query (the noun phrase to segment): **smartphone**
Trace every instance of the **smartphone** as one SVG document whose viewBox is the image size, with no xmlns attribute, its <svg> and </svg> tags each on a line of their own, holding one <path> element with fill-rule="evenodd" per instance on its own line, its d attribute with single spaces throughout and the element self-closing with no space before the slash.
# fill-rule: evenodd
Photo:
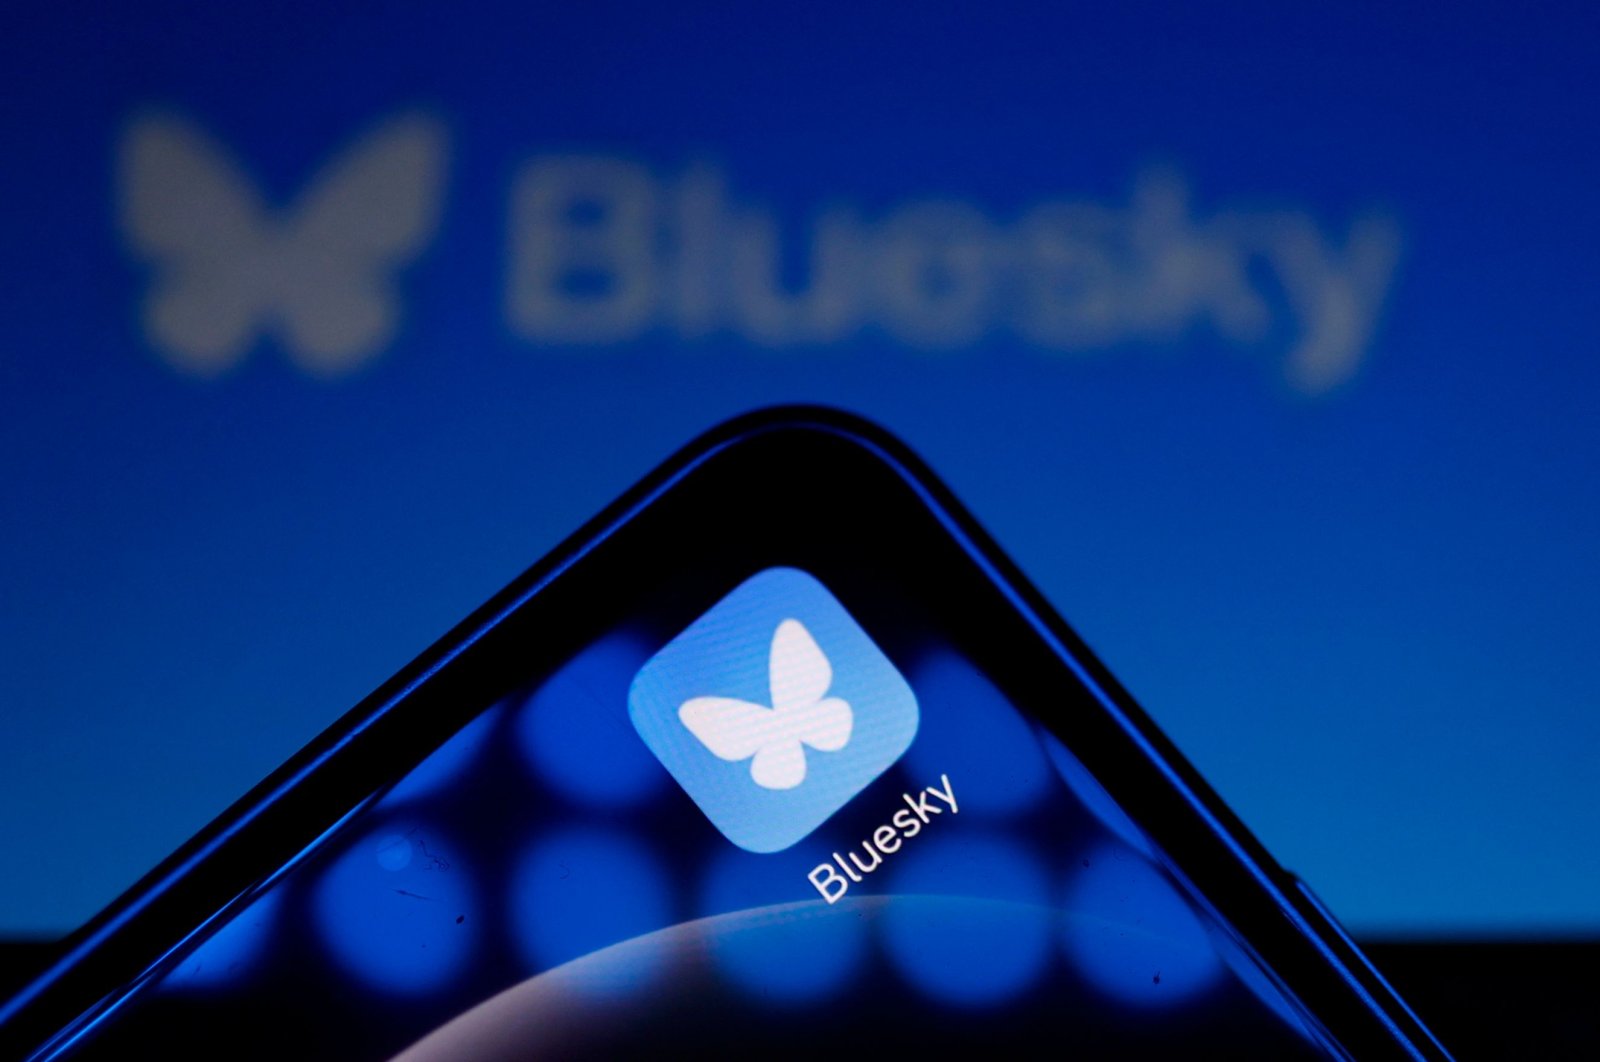
<svg viewBox="0 0 1600 1062">
<path fill-rule="evenodd" d="M 58 1059 L 147 1057 L 485 1059 L 744 1052 L 784 1057 L 1000 1055 L 1441 1058 L 1449 1057 L 1301 881 L 1279 867 L 934 476 L 900 443 L 869 423 L 831 410 L 789 407 L 736 419 L 693 442 L 378 690 L 80 931 L 52 967 L 0 1011 L 0 1056 Z"/>
</svg>

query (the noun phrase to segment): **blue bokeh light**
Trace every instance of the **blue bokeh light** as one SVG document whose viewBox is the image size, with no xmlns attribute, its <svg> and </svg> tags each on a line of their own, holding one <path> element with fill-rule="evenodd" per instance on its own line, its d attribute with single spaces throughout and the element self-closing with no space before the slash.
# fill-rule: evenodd
<svg viewBox="0 0 1600 1062">
<path fill-rule="evenodd" d="M 622 832 L 598 828 L 573 828 L 539 838 L 520 859 L 511 877 L 510 910 L 513 936 L 527 963 L 537 971 L 544 972 L 601 949 L 668 926 L 673 921 L 670 888 L 663 866 L 642 844 Z M 596 986 L 607 990 L 639 987 L 630 984 Z M 640 981 L 648 977 L 648 971 L 629 967 Z"/>
<path fill-rule="evenodd" d="M 446 838 L 432 828 L 410 821 L 375 828 L 327 868 L 313 888 L 314 920 L 328 949 L 343 967 L 368 985 L 390 993 L 424 994 L 447 984 L 464 968 L 474 949 L 479 933 L 480 914 L 471 877 Z"/>
<path fill-rule="evenodd" d="M 881 921 L 889 959 L 905 979 L 941 1002 L 974 1006 L 1001 1004 L 1028 988 L 1045 970 L 1051 955 L 1049 896 L 1044 871 L 1024 848 L 1004 838 L 990 835 L 911 841 L 894 870 L 892 899 Z"/>
<path fill-rule="evenodd" d="M 713 936 L 708 942 L 713 960 L 724 975 L 753 995 L 778 1003 L 811 1003 L 841 990 L 862 964 L 867 944 L 866 926 L 852 905 L 828 906 L 806 880 L 801 870 L 825 861 L 829 855 L 819 847 L 812 853 L 803 847 L 776 860 L 730 849 L 720 853 L 710 864 L 701 897 L 701 912 L 707 916 L 765 908 L 754 928 Z"/>
<path fill-rule="evenodd" d="M 1121 1001 L 1143 1007 L 1164 1007 L 1181 1003 L 1214 984 L 1224 970 L 1202 921 L 1166 876 L 1143 857 L 1121 845 L 1107 843 L 1085 853 L 1070 878 L 1065 897 L 1066 919 L 1065 949 L 1072 962 L 1089 981 L 1106 994 Z"/>
<path fill-rule="evenodd" d="M 918 734 L 902 762 L 923 785 L 945 773 L 962 785 L 961 813 L 1007 815 L 1025 811 L 1045 794 L 1050 774 L 1036 737 L 1006 697 L 972 663 L 947 650 L 935 650 L 916 664 L 910 678 L 922 712 Z"/>
<path fill-rule="evenodd" d="M 231 984 L 248 974 L 267 950 L 282 902 L 280 886 L 263 894 L 222 925 L 169 973 L 163 982 L 163 986 L 180 989 L 207 989 Z"/>
<path fill-rule="evenodd" d="M 641 640 L 625 632 L 608 635 L 583 650 L 538 688 L 515 720 L 517 738 L 522 751 L 541 778 L 564 795 L 580 803 L 608 809 L 633 805 L 652 795 L 666 780 L 666 773 L 636 735 L 628 718 L 627 695 L 630 681 L 648 657 L 648 650 Z"/>
<path fill-rule="evenodd" d="M 479 715 L 441 745 L 390 789 L 378 806 L 388 808 L 441 791 L 465 772 L 478 757 L 503 712 L 502 706 L 496 706 Z"/>
</svg>

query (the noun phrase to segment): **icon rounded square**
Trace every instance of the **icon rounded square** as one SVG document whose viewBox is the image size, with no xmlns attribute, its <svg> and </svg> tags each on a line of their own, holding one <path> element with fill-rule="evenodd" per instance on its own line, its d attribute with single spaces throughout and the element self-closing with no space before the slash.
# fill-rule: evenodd
<svg viewBox="0 0 1600 1062">
<path fill-rule="evenodd" d="M 844 607 L 814 576 L 794 568 L 770 568 L 747 579 L 663 647 L 640 669 L 629 691 L 629 716 L 639 736 L 716 828 L 733 843 L 753 853 L 785 850 L 807 836 L 899 759 L 916 735 L 919 713 L 910 685 Z"/>
</svg>

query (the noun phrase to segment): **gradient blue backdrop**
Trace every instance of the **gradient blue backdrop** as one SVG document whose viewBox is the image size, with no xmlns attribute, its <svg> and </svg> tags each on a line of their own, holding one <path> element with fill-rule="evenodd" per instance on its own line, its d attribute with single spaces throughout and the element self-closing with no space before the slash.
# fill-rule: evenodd
<svg viewBox="0 0 1600 1062">
<path fill-rule="evenodd" d="M 55 6 L 0 34 L 7 89 L 0 115 L 0 338 L 0 932 L 63 932 L 84 918 L 672 448 L 719 418 L 768 402 L 812 399 L 864 411 L 907 438 L 950 482 L 1284 863 L 1306 876 L 1356 931 L 1481 934 L 1600 931 L 1600 553 L 1600 297 L 1597 18 L 1593 6 L 1277 4 L 883 8 L 822 1 L 791 10 L 603 3 L 345 10 L 324 4 Z M 1314 397 L 1284 385 L 1271 341 L 1254 354 L 1202 328 L 1073 353 L 1039 351 L 1003 334 L 937 354 L 867 331 L 845 342 L 764 350 L 725 333 L 688 342 L 663 329 L 608 346 L 540 346 L 512 333 L 505 314 L 509 188 L 527 159 L 555 151 L 619 155 L 665 175 L 706 159 L 726 173 L 734 198 L 773 209 L 794 237 L 829 202 L 881 213 L 910 198 L 955 198 L 1001 220 L 1046 197 L 1124 206 L 1142 172 L 1181 174 L 1198 217 L 1229 210 L 1302 212 L 1332 239 L 1372 210 L 1393 219 L 1404 245 L 1381 321 L 1354 378 Z M 448 176 L 437 235 L 401 276 L 402 330 L 363 370 L 332 381 L 306 376 L 264 337 L 237 369 L 207 380 L 176 372 L 145 340 L 139 312 L 151 276 L 117 232 L 115 157 L 128 123 L 153 106 L 183 115 L 221 144 L 268 202 L 289 203 L 323 163 L 384 117 L 420 105 L 450 131 Z"/>
</svg>

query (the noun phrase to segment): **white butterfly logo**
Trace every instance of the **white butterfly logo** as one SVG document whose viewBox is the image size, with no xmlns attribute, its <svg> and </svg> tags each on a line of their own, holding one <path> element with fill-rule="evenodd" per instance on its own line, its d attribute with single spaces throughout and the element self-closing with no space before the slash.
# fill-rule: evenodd
<svg viewBox="0 0 1600 1062">
<path fill-rule="evenodd" d="M 118 186 L 121 224 L 132 249 L 155 267 L 156 276 L 142 308 L 146 339 L 176 367 L 202 375 L 216 375 L 237 365 L 260 332 L 274 333 L 290 360 L 309 373 L 329 377 L 355 369 L 383 348 L 397 331 L 399 312 L 391 275 L 425 247 L 436 227 L 446 158 L 445 132 L 436 118 L 408 113 L 385 122 L 327 163 L 289 207 L 272 209 L 229 155 L 192 123 L 174 114 L 151 114 L 132 122 L 122 140 Z"/>
<path fill-rule="evenodd" d="M 728 697 L 697 697 L 682 703 L 678 718 L 706 748 L 721 759 L 735 762 L 753 757 L 750 769 L 753 781 L 766 789 L 786 790 L 802 784 L 808 769 L 803 745 L 824 751 L 839 751 L 849 742 L 854 719 L 850 705 L 841 698 L 826 696 L 833 678 L 832 665 L 803 624 L 793 618 L 781 621 L 772 638 L 769 660 L 770 707 Z"/>
</svg>

